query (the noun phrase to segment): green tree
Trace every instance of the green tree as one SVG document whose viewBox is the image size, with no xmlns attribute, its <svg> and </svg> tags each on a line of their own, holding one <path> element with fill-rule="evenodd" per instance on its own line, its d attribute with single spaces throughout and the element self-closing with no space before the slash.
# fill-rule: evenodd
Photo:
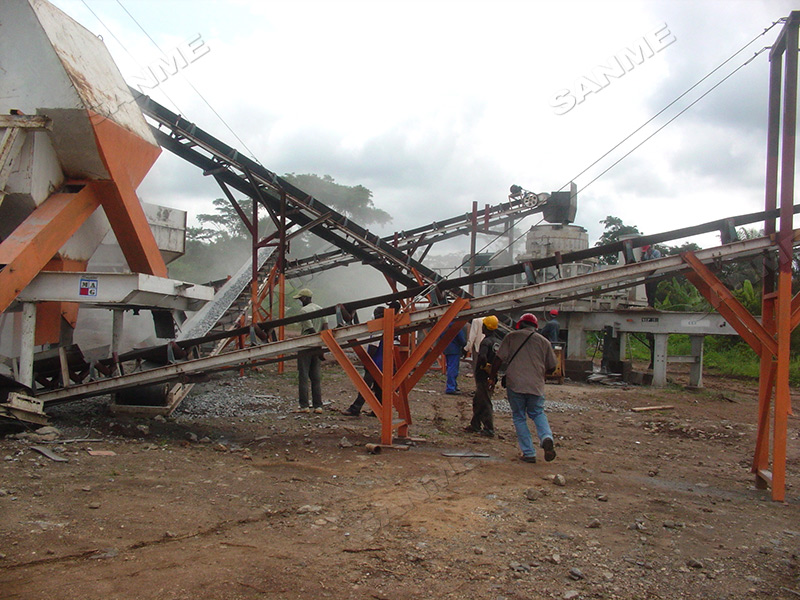
<svg viewBox="0 0 800 600">
<path fill-rule="evenodd" d="M 608 216 L 599 222 L 604 225 L 605 229 L 595 246 L 602 246 L 613 243 L 618 242 L 622 236 L 633 235 L 642 235 L 636 226 L 625 225 L 619 217 Z M 599 257 L 599 263 L 606 265 L 614 265 L 618 264 L 618 253 L 611 253 Z"/>
<path fill-rule="evenodd" d="M 672 255 L 678 255 L 685 252 L 695 252 L 701 249 L 701 247 L 695 243 L 691 242 L 686 242 L 679 246 L 665 246 L 657 245 L 663 256 Z"/>
<path fill-rule="evenodd" d="M 390 215 L 385 211 L 376 207 L 372 199 L 372 192 L 362 185 L 350 186 L 339 184 L 329 175 L 320 176 L 313 174 L 300 174 L 291 173 L 283 175 L 285 180 L 318 199 L 323 203 L 363 226 L 374 224 L 386 224 L 392 220 Z"/>
<path fill-rule="evenodd" d="M 215 213 L 201 213 L 196 217 L 202 226 L 187 228 L 187 238 L 198 241 L 222 243 L 239 239 L 250 240 L 250 233 L 245 224 L 231 203 L 227 199 L 219 198 L 213 201 Z M 259 237 L 263 237 L 268 233 L 276 229 L 264 207 L 259 209 Z M 244 198 L 236 201 L 248 219 L 252 219 L 252 199 Z"/>
<path fill-rule="evenodd" d="M 710 305 L 695 287 L 688 281 L 682 277 L 675 277 L 659 282 L 657 294 L 656 307 L 659 309 L 669 311 L 684 311 L 703 312 L 711 310 Z"/>
<path fill-rule="evenodd" d="M 199 226 L 187 228 L 186 254 L 170 265 L 170 274 L 174 278 L 197 283 L 202 283 L 222 278 L 235 272 L 249 256 L 251 249 L 251 236 L 244 223 L 228 199 L 217 198 L 213 202 L 214 212 L 198 214 Z M 331 176 L 303 175 L 288 174 L 283 178 L 320 201 L 362 225 L 390 222 L 391 218 L 388 213 L 374 206 L 371 191 L 363 186 L 348 186 L 337 184 Z M 326 243 L 309 233 L 292 240 L 292 255 L 301 257 L 324 248 Z M 259 209 L 259 237 L 263 237 L 276 229 L 267 212 Z M 245 198 L 237 201 L 245 215 L 252 217 L 252 199 Z"/>
</svg>

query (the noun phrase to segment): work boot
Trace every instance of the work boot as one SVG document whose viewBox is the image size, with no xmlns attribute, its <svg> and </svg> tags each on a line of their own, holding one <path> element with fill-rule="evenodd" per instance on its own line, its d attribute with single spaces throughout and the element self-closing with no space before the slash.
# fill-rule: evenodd
<svg viewBox="0 0 800 600">
<path fill-rule="evenodd" d="M 554 442 L 552 438 L 545 438 L 542 443 L 542 447 L 544 450 L 544 456 L 546 461 L 549 462 L 556 458 L 556 453 L 554 449 Z"/>
</svg>

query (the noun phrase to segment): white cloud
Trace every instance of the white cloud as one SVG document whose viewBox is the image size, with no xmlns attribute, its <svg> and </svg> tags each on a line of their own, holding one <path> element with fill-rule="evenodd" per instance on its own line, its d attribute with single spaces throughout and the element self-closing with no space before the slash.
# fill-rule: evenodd
<svg viewBox="0 0 800 600">
<path fill-rule="evenodd" d="M 272 171 L 329 174 L 342 183 L 364 185 L 373 190 L 376 204 L 395 217 L 386 230 L 410 228 L 472 210 L 470 205 L 503 202 L 513 182 L 535 191 L 555 191 L 734 52 L 793 7 L 789 1 L 532 2 L 310 1 L 164 2 L 122 0 L 125 6 L 163 49 L 201 34 L 212 51 L 152 94 L 170 108 L 173 100 L 185 117 L 241 151 L 243 146 L 188 84 L 189 80 L 265 166 Z M 766 55 L 762 55 L 598 180 L 593 179 L 679 109 L 674 109 L 576 180 L 581 190 L 577 223 L 589 229 L 592 242 L 602 233 L 598 221 L 610 213 L 650 234 L 761 208 L 766 128 Z M 559 117 L 550 106 L 552 96 L 664 24 L 677 40 Z M 147 200 L 203 212 L 220 193 L 198 170 L 161 157 L 142 187 Z M 143 65 L 158 54 L 152 44 L 116 3 L 86 1 Z M 127 77 L 138 67 L 79 1 L 61 0 L 55 3 L 104 38 Z M 722 71 L 726 74 L 776 37 L 777 26 Z"/>
</svg>

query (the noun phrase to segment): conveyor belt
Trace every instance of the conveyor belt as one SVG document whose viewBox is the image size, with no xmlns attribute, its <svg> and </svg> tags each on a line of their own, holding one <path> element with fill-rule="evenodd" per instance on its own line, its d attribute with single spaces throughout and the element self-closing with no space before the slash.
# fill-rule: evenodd
<svg viewBox="0 0 800 600">
<path fill-rule="evenodd" d="M 472 299 L 468 307 L 459 314 L 459 319 L 468 319 L 487 314 L 524 310 L 550 302 L 556 298 L 564 300 L 602 293 L 611 287 L 631 287 L 642 283 L 645 277 L 658 277 L 676 274 L 688 268 L 680 256 L 669 256 L 660 259 L 609 268 L 589 274 L 539 284 Z M 142 385 L 147 385 L 175 380 L 198 373 L 233 367 L 250 363 L 283 360 L 294 357 L 300 350 L 326 347 L 319 334 L 315 334 L 251 347 L 226 353 L 173 364 L 163 367 L 95 381 L 40 393 L 36 396 L 47 405 L 109 393 Z M 698 251 L 694 254 L 704 264 L 758 255 L 775 248 L 772 238 L 762 237 Z M 342 327 L 334 330 L 334 337 L 341 346 L 364 343 L 381 334 L 371 331 L 367 323 Z M 447 311 L 449 305 L 438 305 L 411 313 L 409 323 L 402 330 L 415 330 L 430 327 Z M 800 237 L 800 231 L 795 231 L 795 241 Z"/>
<path fill-rule="evenodd" d="M 283 195 L 288 205 L 287 224 L 308 227 L 314 234 L 332 244 L 344 252 L 377 269 L 395 281 L 407 287 L 418 285 L 415 272 L 429 282 L 440 281 L 442 277 L 394 246 L 298 188 L 284 179 L 220 141 L 179 115 L 175 114 L 148 97 L 131 88 L 132 92 L 145 116 L 158 124 L 151 130 L 161 146 L 202 169 L 205 174 L 212 175 L 221 183 L 240 191 L 261 204 L 273 215 L 279 213 Z M 467 295 L 461 290 L 453 290 L 457 295 Z"/>
</svg>

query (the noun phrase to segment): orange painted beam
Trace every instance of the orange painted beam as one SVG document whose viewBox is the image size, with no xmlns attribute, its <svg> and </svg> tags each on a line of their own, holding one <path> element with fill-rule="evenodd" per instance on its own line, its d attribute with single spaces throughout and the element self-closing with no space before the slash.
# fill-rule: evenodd
<svg viewBox="0 0 800 600">
<path fill-rule="evenodd" d="M 36 345 L 60 343 L 62 320 L 73 330 L 76 326 L 79 304 L 72 302 L 42 302 L 37 305 L 35 338 L 34 343 Z M 55 257 L 44 266 L 43 271 L 52 272 L 85 272 L 88 262 Z"/>
<path fill-rule="evenodd" d="M 404 364 L 398 368 L 397 377 L 403 380 L 407 380 L 408 389 L 412 389 L 457 334 L 459 329 L 446 331 L 459 312 L 469 306 L 469 300 L 462 298 L 457 298 L 435 325 L 431 329 L 423 340 L 416 347 Z"/>
<path fill-rule="evenodd" d="M 790 327 L 792 331 L 800 324 L 800 293 L 798 293 L 792 298 L 791 307 L 791 322 Z"/>
<path fill-rule="evenodd" d="M 757 474 L 756 485 L 762 487 L 766 487 L 766 482 L 762 480 L 758 474 L 767 471 L 769 467 L 770 417 L 771 402 L 775 388 L 776 363 L 771 355 L 766 354 L 760 358 L 759 393 L 759 400 L 756 444 L 753 461 L 752 472 Z M 775 297 L 768 297 L 764 295 L 762 299 L 762 324 L 770 335 L 774 335 L 776 330 L 775 313 Z"/>
<path fill-rule="evenodd" d="M 791 412 L 790 388 L 789 384 L 790 368 L 790 348 L 791 296 L 792 276 L 790 270 L 781 268 L 778 280 L 778 296 L 776 304 L 777 330 L 777 360 L 775 378 L 775 401 L 773 415 L 774 420 L 773 431 L 773 442 L 772 499 L 776 501 L 785 501 L 785 479 L 787 452 L 788 424 L 788 418 Z"/>
<path fill-rule="evenodd" d="M 759 406 L 756 444 L 752 468 L 753 474 L 769 469 L 770 413 L 771 400 L 775 385 L 776 364 L 771 357 L 761 359 L 759 385 Z"/>
<path fill-rule="evenodd" d="M 716 276 L 690 252 L 681 254 L 682 258 L 693 270 L 685 275 L 712 305 L 719 311 L 737 332 L 758 354 L 763 356 L 762 347 L 773 355 L 777 354 L 778 347 L 776 341 L 766 330 L 741 304 Z"/>
<path fill-rule="evenodd" d="M 349 359 L 333 336 L 332 330 L 324 330 L 320 332 L 320 336 L 325 343 L 331 353 L 356 387 L 357 391 L 362 395 L 377 417 L 382 420 L 382 409 L 380 403 L 361 375 Z"/>
<path fill-rule="evenodd" d="M 409 428 L 413 421 L 411 415 L 409 400 L 410 388 L 406 379 L 400 379 L 398 383 L 398 389 L 395 398 L 395 407 L 398 412 L 401 423 L 397 430 L 398 437 L 408 437 Z M 403 364 L 409 357 L 409 345 L 412 336 L 407 333 L 400 336 L 400 347 L 395 348 L 396 364 Z"/>
<path fill-rule="evenodd" d="M 103 191 L 102 205 L 130 269 L 135 272 L 167 277 L 167 270 L 135 190 L 161 152 L 160 147 L 155 146 L 103 116 L 88 110 L 94 132 L 98 150 L 111 179 Z"/>
<path fill-rule="evenodd" d="M 34 278 L 56 254 L 59 250 L 101 204 L 101 200 L 96 183 L 85 185 L 78 193 L 57 193 L 52 195 L 29 215 L 0 245 L 0 265 L 5 265 L 0 274 L 0 311 L 5 311 L 17 296 Z"/>
<path fill-rule="evenodd" d="M 394 395 L 396 387 L 394 373 L 394 334 L 395 330 L 394 309 L 386 308 L 384 313 L 382 379 L 382 405 L 381 436 L 382 444 L 392 445 L 393 431 L 393 419 Z"/>
</svg>

